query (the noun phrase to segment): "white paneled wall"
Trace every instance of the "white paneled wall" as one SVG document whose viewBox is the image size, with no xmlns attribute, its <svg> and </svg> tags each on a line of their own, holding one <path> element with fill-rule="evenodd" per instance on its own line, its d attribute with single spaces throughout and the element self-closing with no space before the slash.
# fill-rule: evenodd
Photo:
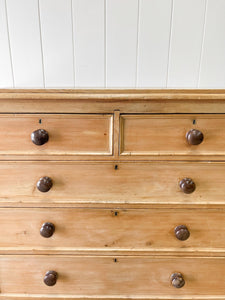
<svg viewBox="0 0 225 300">
<path fill-rule="evenodd" d="M 9 38 L 8 30 L 7 13 L 6 9 L 5 0 L 0 0 L 0 88 L 5 87 L 14 87 L 14 83 L 12 69 L 12 63 Z"/>
<path fill-rule="evenodd" d="M 137 62 L 137 85 L 140 87 L 152 87 L 165 88 L 167 85 L 168 57 L 169 53 L 170 33 L 172 10 L 172 0 L 140 0 L 139 17 L 138 45 Z"/>
<path fill-rule="evenodd" d="M 171 31 L 170 41 L 169 58 L 168 72 L 167 85 L 171 87 L 196 87 L 198 82 L 199 70 L 201 56 L 202 42 L 204 30 L 205 11 L 206 5 L 206 0 L 174 0 L 173 3 Z"/>
<path fill-rule="evenodd" d="M 72 0 L 73 12 L 73 28 L 75 65 L 74 66 L 76 87 L 105 87 L 105 15 L 104 17 L 105 9 L 105 5 L 104 0 Z"/>
<path fill-rule="evenodd" d="M 38 87 L 43 87 L 44 84 L 42 62 L 41 43 L 39 21 L 38 2 L 33 0 L 7 0 L 7 6 L 8 26 L 11 50 L 12 64 L 15 86 L 19 88 L 24 86 L 31 87 L 35 86 Z"/>
<path fill-rule="evenodd" d="M 225 0 L 0 0 L 0 88 L 225 88 Z"/>
</svg>

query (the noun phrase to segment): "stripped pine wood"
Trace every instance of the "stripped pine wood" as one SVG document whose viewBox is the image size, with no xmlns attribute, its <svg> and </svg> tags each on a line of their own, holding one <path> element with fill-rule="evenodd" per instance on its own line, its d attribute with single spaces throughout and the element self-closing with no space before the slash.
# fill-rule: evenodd
<svg viewBox="0 0 225 300">
<path fill-rule="evenodd" d="M 183 155 L 192 156 L 193 160 L 195 155 L 211 155 L 213 159 L 217 155 L 221 155 L 225 154 L 225 114 L 217 115 L 192 115 L 188 114 L 184 115 L 170 115 L 121 115 L 121 148 L 120 150 L 122 155 L 140 155 L 144 156 L 153 155 L 166 155 L 164 156 Z M 204 134 L 204 139 L 202 143 L 198 145 L 191 145 L 187 142 L 186 135 L 192 129 L 200 130 Z"/>
<path fill-rule="evenodd" d="M 126 257 L 122 256 L 114 257 L 109 256 L 104 257 L 98 256 L 93 257 L 65 256 L 31 255 L 27 256 L 19 255 L 17 256 L 9 255 L 0 256 L 1 278 L 1 294 L 27 294 L 31 297 L 35 295 L 56 295 L 59 297 L 64 295 L 66 290 L 67 296 L 73 295 L 78 298 L 86 296 L 92 297 L 96 295 L 100 298 L 123 297 L 145 298 L 176 297 L 184 297 L 198 296 L 203 298 L 209 295 L 214 295 L 215 299 L 221 297 L 225 292 L 225 285 L 223 281 L 218 282 L 218 278 L 224 278 L 225 274 L 224 262 L 225 258 L 194 258 L 154 257 L 138 257 L 134 256 Z M 58 274 L 57 284 L 53 287 L 48 287 L 43 282 L 44 274 L 50 270 L 55 270 Z M 182 289 L 177 289 L 172 286 L 170 278 L 173 272 L 181 272 L 186 282 Z M 210 276 L 215 273 L 219 276 Z M 26 280 L 26 284 L 24 286 L 24 280 Z"/>
<path fill-rule="evenodd" d="M 120 113 L 207 113 L 225 113 L 225 91 L 223 90 L 160 90 L 71 90 L 3 90 L 0 90 L 0 113 L 31 113 L 114 113 L 115 110 L 120 110 Z"/>
<path fill-rule="evenodd" d="M 58 205 L 74 203 L 105 204 L 146 204 L 181 205 L 208 204 L 212 205 L 225 204 L 224 194 L 225 192 L 224 179 L 224 162 L 181 162 L 153 162 L 149 163 L 145 162 L 121 162 L 117 164 L 114 162 L 95 162 L 91 163 L 83 162 L 56 162 L 52 161 L 40 162 L 20 162 L 2 161 L 0 165 L 0 173 L 5 175 L 0 177 L 0 199 L 2 203 L 26 205 L 35 203 L 39 205 L 58 204 Z M 191 194 L 186 194 L 180 189 L 179 182 L 184 178 L 190 178 L 196 183 L 196 190 Z M 40 192 L 36 187 L 38 180 L 45 176 L 51 177 L 53 185 L 49 192 L 45 193 Z M 9 190 L 9 182 L 13 182 Z"/>
<path fill-rule="evenodd" d="M 176 254 L 177 256 L 186 255 L 192 256 L 209 255 L 209 251 L 212 255 L 220 255 L 225 252 L 225 246 L 224 209 L 180 209 L 176 208 L 164 209 L 129 209 L 65 208 L 0 208 L 0 227 L 2 231 L 0 245 L 0 254 L 42 253 L 51 254 L 57 253 L 62 254 L 75 253 L 91 255 L 101 253 L 104 255 L 112 254 L 119 255 L 126 253 L 136 255 Z M 190 237 L 185 241 L 178 240 L 175 235 L 174 230 L 178 225 L 186 225 L 190 233 Z M 42 225 L 47 222 L 52 223 L 55 227 L 55 231 L 50 238 L 45 238 L 39 233 Z"/>
<path fill-rule="evenodd" d="M 5 155 L 22 155 L 29 159 L 31 158 L 31 155 L 39 155 L 42 160 L 43 156 L 52 155 L 108 155 L 112 154 L 112 115 L 107 115 L 69 114 L 65 115 L 55 114 L 25 114 L 4 114 L 0 116 L 0 124 L 2 132 L 2 139 L 5 142 L 0 144 L 0 154 Z M 43 129 L 47 131 L 49 136 L 49 141 L 45 144 L 40 146 L 33 143 L 31 139 L 31 133 L 39 129 Z"/>
</svg>

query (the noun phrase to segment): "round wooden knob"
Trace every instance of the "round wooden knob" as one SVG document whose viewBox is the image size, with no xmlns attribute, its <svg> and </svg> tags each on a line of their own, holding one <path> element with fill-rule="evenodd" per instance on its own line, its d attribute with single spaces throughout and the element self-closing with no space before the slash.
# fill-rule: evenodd
<svg viewBox="0 0 225 300">
<path fill-rule="evenodd" d="M 45 275 L 44 279 L 44 283 L 48 286 L 54 286 L 56 284 L 58 276 L 57 272 L 53 271 L 48 271 Z"/>
<path fill-rule="evenodd" d="M 37 187 L 39 191 L 43 192 L 47 192 L 52 188 L 53 184 L 53 182 L 51 178 L 46 176 L 41 178 L 40 178 L 38 182 L 37 183 Z"/>
<path fill-rule="evenodd" d="M 174 232 L 177 239 L 183 241 L 188 239 L 190 235 L 190 233 L 188 229 L 185 225 L 180 225 L 178 226 L 174 229 Z"/>
<path fill-rule="evenodd" d="M 180 188 L 184 193 L 189 194 L 195 191 L 196 186 L 193 180 L 189 178 L 185 178 L 181 180 L 180 183 Z"/>
<path fill-rule="evenodd" d="M 171 281 L 172 285 L 176 288 L 181 288 L 185 285 L 185 281 L 182 274 L 180 273 L 173 273 L 171 276 Z"/>
<path fill-rule="evenodd" d="M 194 129 L 191 129 L 191 130 L 187 132 L 186 136 L 187 142 L 191 145 L 197 145 L 201 144 L 204 138 L 204 136 L 202 132 L 198 130 Z"/>
<path fill-rule="evenodd" d="M 42 236 L 46 238 L 48 238 L 52 236 L 55 230 L 55 228 L 54 224 L 50 223 L 51 222 L 47 222 L 43 224 L 40 230 L 41 237 Z"/>
<path fill-rule="evenodd" d="M 48 132 L 46 130 L 42 129 L 39 129 L 32 132 L 31 137 L 32 142 L 37 145 L 42 145 L 48 142 L 49 138 Z"/>
</svg>

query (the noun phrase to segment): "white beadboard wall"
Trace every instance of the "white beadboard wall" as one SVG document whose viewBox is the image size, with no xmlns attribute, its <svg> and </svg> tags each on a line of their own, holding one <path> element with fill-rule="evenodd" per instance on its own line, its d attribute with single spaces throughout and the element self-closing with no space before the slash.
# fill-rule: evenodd
<svg viewBox="0 0 225 300">
<path fill-rule="evenodd" d="M 225 0 L 0 0 L 0 88 L 225 88 Z"/>
</svg>

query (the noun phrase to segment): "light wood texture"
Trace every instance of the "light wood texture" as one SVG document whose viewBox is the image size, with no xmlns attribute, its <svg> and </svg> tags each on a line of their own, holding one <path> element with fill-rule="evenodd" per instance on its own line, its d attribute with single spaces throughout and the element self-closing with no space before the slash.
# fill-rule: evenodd
<svg viewBox="0 0 225 300">
<path fill-rule="evenodd" d="M 90 297 L 76 296 L 63 294 L 51 296 L 52 295 L 42 295 L 38 294 L 38 295 L 15 294 L 3 293 L 5 294 L 0 295 L 0 299 L 9 300 L 43 300 L 41 299 L 52 300 L 58 299 L 65 300 L 85 300 L 90 299 L 97 300 L 101 299 L 102 300 L 132 300 L 136 299 L 141 300 L 156 300 L 160 299 L 165 300 L 214 300 L 224 300 L 225 298 L 225 297 L 221 296 L 206 296 L 208 295 L 202 296 L 177 296 L 166 296 L 168 297 L 162 296 L 156 296 L 152 295 L 148 296 L 142 296 L 138 297 L 134 296 L 125 297 L 121 296 L 107 297 L 100 297 L 95 295 Z"/>
<path fill-rule="evenodd" d="M 114 297 L 107 297 L 109 298 L 96 296 L 95 295 L 90 297 L 75 296 L 69 295 L 54 295 L 53 297 L 50 295 L 33 295 L 15 294 L 11 294 L 11 297 L 9 293 L 0 295 L 0 299 L 9 300 L 40 300 L 44 299 L 49 300 L 54 300 L 58 299 L 65 300 L 85 300 L 90 299 L 97 300 L 101 299 L 102 300 L 125 300 L 123 299 L 130 300 L 136 299 L 141 300 L 156 300 L 160 299 L 167 300 L 216 300 L 224 300 L 225 298 L 225 297 L 221 296 L 184 296 L 177 297 L 175 296 L 166 296 L 168 297 L 163 296 L 161 297 L 157 296 L 157 297 L 153 295 L 153 296 L 144 297 L 142 296 L 138 297 L 134 297 L 130 296 L 125 298 L 120 296 Z"/>
<path fill-rule="evenodd" d="M 12 90 L 2 89 L 0 92 L 0 112 L 5 113 L 25 112 L 30 113 L 108 113 L 112 113 L 116 110 L 120 110 L 121 113 L 210 113 L 225 113 L 225 90 Z"/>
<path fill-rule="evenodd" d="M 79 203 L 88 203 L 141 204 L 180 204 L 184 205 L 203 204 L 225 204 L 224 193 L 225 195 L 224 176 L 225 172 L 224 163 L 210 162 L 201 163 L 191 162 L 155 162 L 149 163 L 145 162 L 141 163 L 118 163 L 116 170 L 114 162 L 91 163 L 81 162 L 9 162 L 5 161 L 0 163 L 0 173 L 5 175 L 0 177 L 0 194 L 1 204 L 6 202 L 9 204 L 17 203 L 25 205 L 29 203 L 38 203 L 38 205 Z M 53 182 L 53 186 L 49 192 L 43 193 L 37 190 L 36 186 L 38 179 L 44 176 L 48 176 L 52 178 Z M 180 190 L 179 181 L 186 177 L 190 178 L 196 183 L 196 190 L 191 194 L 185 194 Z"/>
<path fill-rule="evenodd" d="M 150 86 L 162 88 L 167 86 L 167 80 L 168 58 L 170 34 L 171 18 L 172 0 L 165 1 L 163 0 L 140 0 L 140 8 L 138 42 L 137 65 L 137 87 L 146 87 Z"/>
<path fill-rule="evenodd" d="M 130 87 L 134 87 L 136 83 L 136 68 L 137 44 L 138 10 L 138 0 L 106 0 L 106 64 L 106 87 L 116 88 L 121 87 L 125 88 Z"/>
<path fill-rule="evenodd" d="M 26 208 L 15 209 L 11 208 L 0 208 L 0 226 L 1 230 L 0 251 L 1 254 L 17 253 L 17 254 L 26 253 L 82 253 L 86 254 L 103 253 L 117 253 L 117 255 L 126 253 L 155 255 L 156 253 L 163 255 L 167 254 L 186 255 L 205 255 L 209 253 L 213 255 L 217 255 L 225 251 L 225 245 L 224 210 L 202 209 L 157 209 L 111 209 L 51 208 L 34 208 L 30 209 Z M 185 241 L 180 241 L 175 237 L 174 230 L 179 225 L 186 225 L 190 233 L 190 237 Z M 54 223 L 55 231 L 51 238 L 45 238 L 40 235 L 41 226 L 46 222 Z"/>
<path fill-rule="evenodd" d="M 198 85 L 199 70 L 204 32 L 205 12 L 206 0 L 173 0 L 173 7 L 171 37 L 169 53 L 169 60 L 168 79 L 167 86 L 171 88 L 184 88 L 197 87 Z"/>
<path fill-rule="evenodd" d="M 74 42 L 75 62 L 74 66 L 75 72 L 75 87 L 104 87 L 105 76 L 105 53 L 104 49 L 105 43 L 104 38 L 105 34 L 104 24 L 105 16 L 104 18 L 105 7 L 104 0 L 72 0 L 73 18 L 73 36 Z"/>
<path fill-rule="evenodd" d="M 65 115 L 59 114 L 32 114 L 15 114 L 11 115 L 7 114 L 2 114 L 0 117 L 1 137 L 0 152 L 1 155 L 24 155 L 28 160 L 30 155 L 38 155 L 42 157 L 48 155 L 108 155 L 112 154 L 112 115 L 81 115 L 77 114 L 75 115 L 69 114 Z M 41 146 L 34 145 L 31 139 L 31 133 L 39 128 L 47 130 L 49 137 L 49 141 L 45 144 Z"/>
<path fill-rule="evenodd" d="M 74 88 L 74 59 L 73 42 L 72 19 L 72 13 L 71 0 L 39 0 L 40 6 L 40 16 L 41 32 L 43 52 L 44 71 L 45 81 L 45 87 L 49 88 L 54 87 Z"/>
<path fill-rule="evenodd" d="M 63 300 L 85 300 L 89 299 L 94 300 L 125 300 L 123 299 L 130 300 L 135 300 L 133 299 L 142 300 L 160 300 L 158 299 L 167 300 L 219 300 L 224 300 L 225 298 L 225 297 L 221 296 L 185 296 L 181 295 L 180 297 L 178 296 L 161 296 L 163 297 L 151 295 L 152 296 L 142 296 L 138 297 L 134 296 L 124 297 L 126 298 L 119 296 L 111 297 L 100 297 L 95 295 L 90 297 L 77 296 L 62 294 L 64 295 L 53 295 L 55 296 L 47 295 L 36 295 L 14 294 L 7 294 L 9 293 L 0 295 L 0 299 L 9 300 L 40 300 L 44 299 L 49 300 L 54 300 L 58 299 Z"/>
<path fill-rule="evenodd" d="M 0 26 L 1 30 L 0 39 L 0 46 L 1 44 L 0 51 L 0 88 L 10 88 L 14 87 L 13 72 L 12 68 L 11 53 L 8 31 L 8 21 L 7 16 L 6 1 L 4 0 L 0 0 Z"/>
<path fill-rule="evenodd" d="M 60 256 L 9 256 L 0 256 L 1 278 L 1 293 L 30 294 L 45 294 L 50 295 L 59 294 L 75 295 L 78 297 L 85 296 L 116 297 L 145 297 L 143 298 L 162 296 L 166 297 L 175 295 L 176 297 L 196 295 L 200 296 L 213 295 L 222 296 L 225 292 L 225 285 L 222 279 L 225 275 L 224 262 L 225 258 L 205 258 L 141 257 L 126 257 L 122 256 L 114 257 L 113 256 L 103 257 L 98 256 L 92 257 Z M 172 286 L 170 280 L 171 274 L 178 271 L 182 273 L 186 282 L 185 286 L 181 289 L 177 289 Z M 49 270 L 55 270 L 58 274 L 58 279 L 55 287 L 48 287 L 44 285 L 43 280 L 44 275 Z M 218 276 L 211 276 L 216 273 Z"/>
<path fill-rule="evenodd" d="M 15 0 L 6 0 L 7 6 L 9 30 L 12 58 L 15 86 L 17 88 L 25 87 L 29 88 L 36 87 L 43 88 L 44 84 L 43 65 L 42 56 L 41 37 L 40 30 L 38 1 L 34 0 L 23 0 L 19 1 Z"/>
<path fill-rule="evenodd" d="M 225 115 L 195 115 L 125 115 L 121 116 L 121 147 L 120 151 L 122 155 L 166 155 L 170 156 L 177 155 L 185 155 L 194 157 L 196 155 L 212 155 L 214 159 L 216 155 L 225 155 Z M 193 128 L 201 131 L 204 136 L 203 142 L 199 145 L 189 145 L 186 139 L 186 133 Z"/>
</svg>

